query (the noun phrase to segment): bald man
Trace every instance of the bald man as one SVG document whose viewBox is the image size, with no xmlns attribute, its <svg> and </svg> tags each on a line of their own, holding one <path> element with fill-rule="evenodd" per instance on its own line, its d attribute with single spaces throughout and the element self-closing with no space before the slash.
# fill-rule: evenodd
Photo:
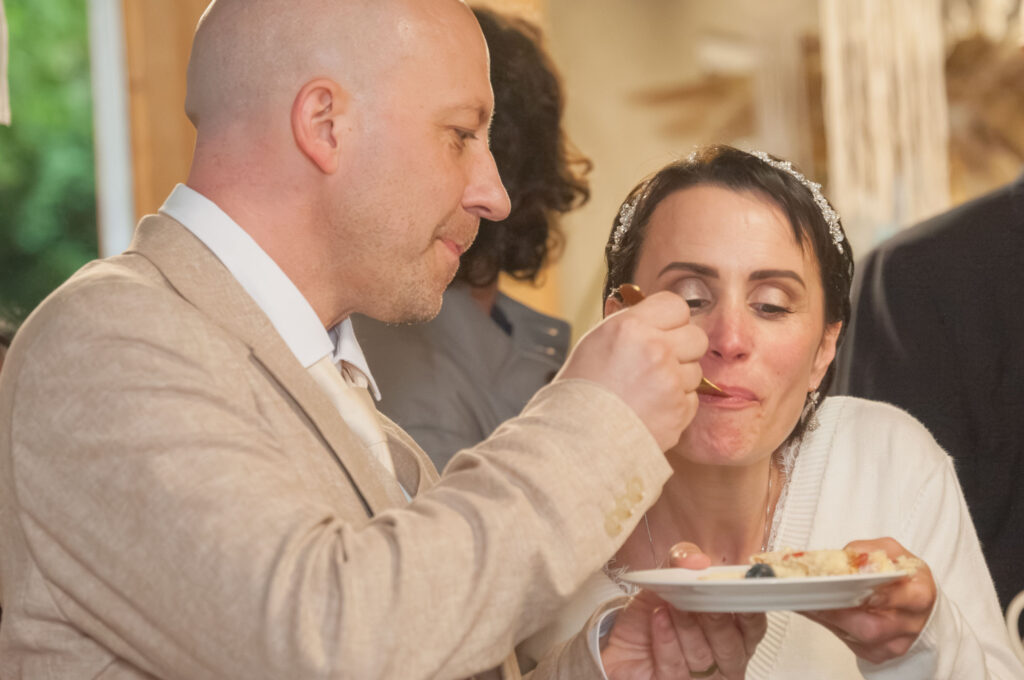
<svg viewBox="0 0 1024 680">
<path fill-rule="evenodd" d="M 0 677 L 18 678 L 461 678 L 500 666 L 506 679 L 519 676 L 509 650 L 546 620 L 624 541 L 671 472 L 663 454 L 694 415 L 705 337 L 688 323 L 688 306 L 674 295 L 657 295 L 600 325 L 580 343 L 555 381 L 490 439 L 456 457 L 441 480 L 414 442 L 372 407 L 373 381 L 347 319 L 355 311 L 383 321 L 408 322 L 433 317 L 481 218 L 500 221 L 510 209 L 486 142 L 492 102 L 484 40 L 470 11 L 457 0 L 220 0 L 211 5 L 197 28 L 188 75 L 187 111 L 198 132 L 191 172 L 156 215 L 143 218 L 126 253 L 85 266 L 33 313 L 11 347 L 0 382 L 0 589 L 5 614 L 0 635 Z M 633 599 L 600 644 L 593 625 L 541 663 L 536 677 L 602 677 L 662 677 L 684 665 L 672 619 L 657 599 Z"/>
</svg>

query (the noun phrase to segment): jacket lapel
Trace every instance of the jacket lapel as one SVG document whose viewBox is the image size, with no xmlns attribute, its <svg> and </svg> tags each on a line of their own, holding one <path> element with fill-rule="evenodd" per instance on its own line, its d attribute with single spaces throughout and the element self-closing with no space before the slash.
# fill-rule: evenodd
<svg viewBox="0 0 1024 680">
<path fill-rule="evenodd" d="M 295 401 L 330 448 L 331 452 L 361 496 L 371 517 L 385 509 L 404 504 L 405 498 L 394 479 L 347 427 L 329 399 L 296 359 L 263 312 L 222 264 L 194 235 L 171 218 L 157 214 L 143 219 L 127 252 L 139 254 L 149 260 L 165 277 L 178 294 L 230 334 L 238 338 L 250 348 L 254 357 Z"/>
</svg>

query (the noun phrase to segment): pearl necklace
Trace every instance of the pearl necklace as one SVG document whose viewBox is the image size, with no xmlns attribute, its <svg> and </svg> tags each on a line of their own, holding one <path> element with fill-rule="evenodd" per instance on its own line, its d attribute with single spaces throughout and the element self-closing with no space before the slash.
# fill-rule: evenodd
<svg viewBox="0 0 1024 680">
<path fill-rule="evenodd" d="M 773 483 L 773 472 L 775 467 L 773 455 L 769 460 L 769 470 L 767 488 L 764 509 L 764 522 L 760 552 L 766 552 L 769 546 L 771 517 L 771 502 Z M 646 511 L 643 516 L 644 523 L 649 542 L 652 559 L 653 568 L 662 568 L 657 559 L 652 535 Z"/>
</svg>

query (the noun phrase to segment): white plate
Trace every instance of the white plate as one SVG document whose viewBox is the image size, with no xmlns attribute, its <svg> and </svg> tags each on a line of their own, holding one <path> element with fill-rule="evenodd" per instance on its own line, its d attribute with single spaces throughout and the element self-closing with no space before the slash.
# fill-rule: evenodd
<svg viewBox="0 0 1024 680">
<path fill-rule="evenodd" d="M 747 566 L 734 565 L 698 570 L 676 568 L 628 572 L 621 579 L 652 591 L 680 610 L 700 612 L 759 612 L 775 610 L 797 611 L 835 609 L 857 606 L 865 600 L 877 586 L 900 578 L 905 575 L 905 571 L 838 576 L 787 578 L 720 579 L 715 577 L 727 573 L 745 573 Z"/>
</svg>

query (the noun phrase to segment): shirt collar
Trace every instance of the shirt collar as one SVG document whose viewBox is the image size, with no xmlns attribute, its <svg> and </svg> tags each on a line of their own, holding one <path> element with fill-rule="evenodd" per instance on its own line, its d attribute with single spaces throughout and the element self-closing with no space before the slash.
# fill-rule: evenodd
<svg viewBox="0 0 1024 680">
<path fill-rule="evenodd" d="M 352 328 L 351 320 L 347 318 L 329 331 L 325 329 L 309 303 L 290 279 L 252 237 L 213 202 L 198 192 L 178 183 L 159 211 L 179 222 L 211 250 L 261 309 L 303 367 L 308 368 L 328 354 L 335 363 L 346 361 L 365 374 L 371 393 L 379 400 L 380 394 Z"/>
<path fill-rule="evenodd" d="M 343 360 L 353 366 L 365 375 L 368 389 L 378 402 L 381 398 L 380 391 L 371 373 L 366 359 L 356 338 L 351 318 L 347 318 L 342 322 L 329 330 L 329 336 L 334 346 L 332 354 L 332 361 L 336 364 Z"/>
</svg>

